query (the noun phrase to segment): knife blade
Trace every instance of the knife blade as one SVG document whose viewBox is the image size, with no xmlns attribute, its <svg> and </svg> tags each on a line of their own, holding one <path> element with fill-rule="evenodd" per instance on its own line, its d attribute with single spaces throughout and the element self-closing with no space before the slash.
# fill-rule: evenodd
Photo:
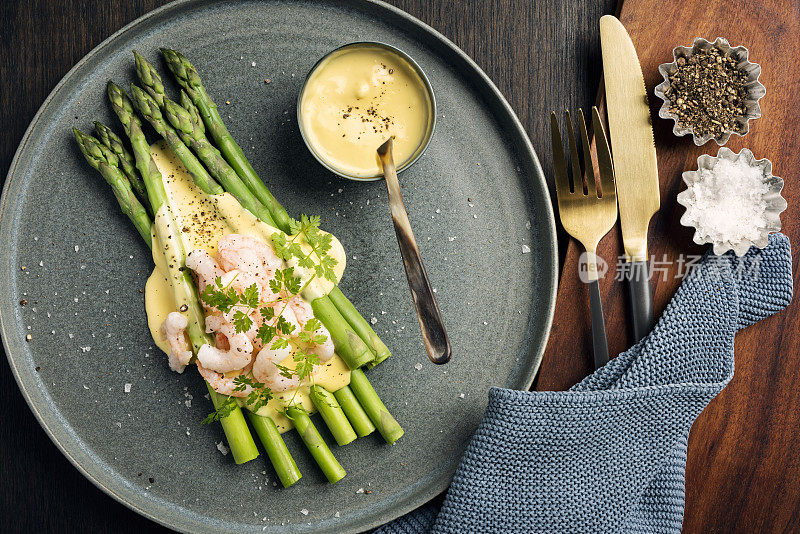
<svg viewBox="0 0 800 534">
<path fill-rule="evenodd" d="M 625 257 L 629 264 L 627 270 L 634 338 L 636 342 L 649 332 L 653 325 L 653 307 L 647 260 L 647 236 L 650 220 L 660 206 L 657 160 L 648 97 L 640 64 L 634 46 L 626 29 L 616 17 L 607 15 L 600 18 L 600 30 L 607 112 Z"/>
</svg>

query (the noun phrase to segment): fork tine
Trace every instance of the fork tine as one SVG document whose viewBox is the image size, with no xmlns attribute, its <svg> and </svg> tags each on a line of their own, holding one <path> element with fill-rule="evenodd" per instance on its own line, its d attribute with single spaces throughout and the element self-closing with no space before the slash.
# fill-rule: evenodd
<svg viewBox="0 0 800 534">
<path fill-rule="evenodd" d="M 592 123 L 596 146 L 601 188 L 603 197 L 607 197 L 616 196 L 615 183 L 615 178 L 612 159 L 609 147 L 600 116 L 597 107 L 593 107 L 592 114 Z"/>
<path fill-rule="evenodd" d="M 596 184 L 596 180 L 594 168 L 592 161 L 587 129 L 582 109 L 579 108 L 578 113 L 578 117 L 582 143 L 582 148 L 587 192 L 588 196 L 597 197 Z"/>
<path fill-rule="evenodd" d="M 570 186 L 566 168 L 566 162 L 563 149 L 561 134 L 555 112 L 551 112 L 551 127 L 552 149 L 554 162 L 555 182 L 557 197 L 570 194 Z"/>
<path fill-rule="evenodd" d="M 568 110 L 565 112 L 566 116 L 567 128 L 569 140 L 570 158 L 572 171 L 571 175 L 572 181 L 572 191 L 584 193 L 582 174 L 578 155 L 578 151 L 573 128 L 571 116 L 570 112 Z"/>
</svg>

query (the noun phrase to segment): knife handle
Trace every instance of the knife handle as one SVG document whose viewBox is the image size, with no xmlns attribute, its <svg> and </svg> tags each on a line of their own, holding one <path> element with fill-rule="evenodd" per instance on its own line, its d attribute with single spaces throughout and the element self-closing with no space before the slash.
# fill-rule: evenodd
<svg viewBox="0 0 800 534">
<path fill-rule="evenodd" d="M 594 368 L 597 369 L 609 362 L 609 353 L 600 290 L 598 280 L 594 280 L 588 283 L 589 288 L 593 346 L 594 364 Z"/>
<path fill-rule="evenodd" d="M 633 261 L 629 267 L 628 292 L 630 304 L 630 312 L 634 343 L 638 342 L 643 338 L 652 330 L 654 323 L 653 301 L 649 273 L 649 266 L 647 261 Z"/>
</svg>

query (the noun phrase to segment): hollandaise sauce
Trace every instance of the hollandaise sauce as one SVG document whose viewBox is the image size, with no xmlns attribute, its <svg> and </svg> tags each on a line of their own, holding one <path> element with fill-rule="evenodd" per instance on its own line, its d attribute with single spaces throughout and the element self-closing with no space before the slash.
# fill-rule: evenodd
<svg viewBox="0 0 800 534">
<path fill-rule="evenodd" d="M 358 178 L 372 178 L 383 173 L 375 150 L 390 137 L 394 137 L 394 159 L 399 168 L 419 154 L 431 133 L 433 118 L 433 105 L 430 92 L 415 68 L 404 58 L 390 49 L 374 45 L 359 44 L 346 47 L 333 52 L 319 63 L 309 76 L 301 95 L 298 109 L 300 125 L 308 143 L 318 159 L 339 173 Z"/>
</svg>

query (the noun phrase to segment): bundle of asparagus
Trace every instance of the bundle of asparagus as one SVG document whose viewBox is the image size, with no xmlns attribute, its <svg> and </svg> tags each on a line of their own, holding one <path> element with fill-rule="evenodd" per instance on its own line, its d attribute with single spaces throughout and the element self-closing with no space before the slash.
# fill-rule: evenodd
<svg viewBox="0 0 800 534">
<path fill-rule="evenodd" d="M 137 110 L 165 141 L 189 172 L 195 185 L 207 195 L 231 194 L 256 218 L 288 235 L 299 226 L 278 202 L 258 176 L 227 129 L 193 65 L 175 50 L 161 49 L 168 67 L 182 89 L 178 103 L 167 97 L 160 75 L 142 56 L 134 52 L 137 75 L 142 87 L 131 85 L 132 99 L 118 86 L 109 81 L 107 88 L 109 100 L 124 129 L 132 150 L 106 125 L 95 123 L 97 138 L 73 129 L 81 150 L 89 164 L 99 171 L 114 193 L 122 210 L 126 214 L 149 247 L 156 243 L 173 243 L 173 248 L 163 247 L 168 271 L 167 275 L 175 301 L 187 321 L 186 332 L 195 358 L 203 345 L 214 345 L 206 331 L 204 312 L 194 280 L 185 267 L 186 256 L 168 200 L 163 177 L 153 158 Z M 403 430 L 383 404 L 361 368 L 374 366 L 389 357 L 390 352 L 371 327 L 339 289 L 334 285 L 329 293 L 311 302 L 314 314 L 330 334 L 336 352 L 351 370 L 350 384 L 332 392 L 318 385 L 311 385 L 310 398 L 338 444 L 344 445 L 377 429 L 389 445 L 402 436 Z M 257 414 L 246 405 L 244 410 L 229 397 L 218 393 L 206 382 L 215 410 L 212 419 L 220 421 L 236 464 L 252 460 L 259 454 L 245 419 L 256 432 L 284 488 L 294 484 L 301 475 L 272 418 Z M 315 460 L 332 484 L 345 476 L 345 471 L 335 458 L 302 406 L 289 403 L 284 410 Z M 262 406 L 270 398 L 262 391 L 255 397 Z M 160 217 L 163 224 L 153 224 Z"/>
</svg>

